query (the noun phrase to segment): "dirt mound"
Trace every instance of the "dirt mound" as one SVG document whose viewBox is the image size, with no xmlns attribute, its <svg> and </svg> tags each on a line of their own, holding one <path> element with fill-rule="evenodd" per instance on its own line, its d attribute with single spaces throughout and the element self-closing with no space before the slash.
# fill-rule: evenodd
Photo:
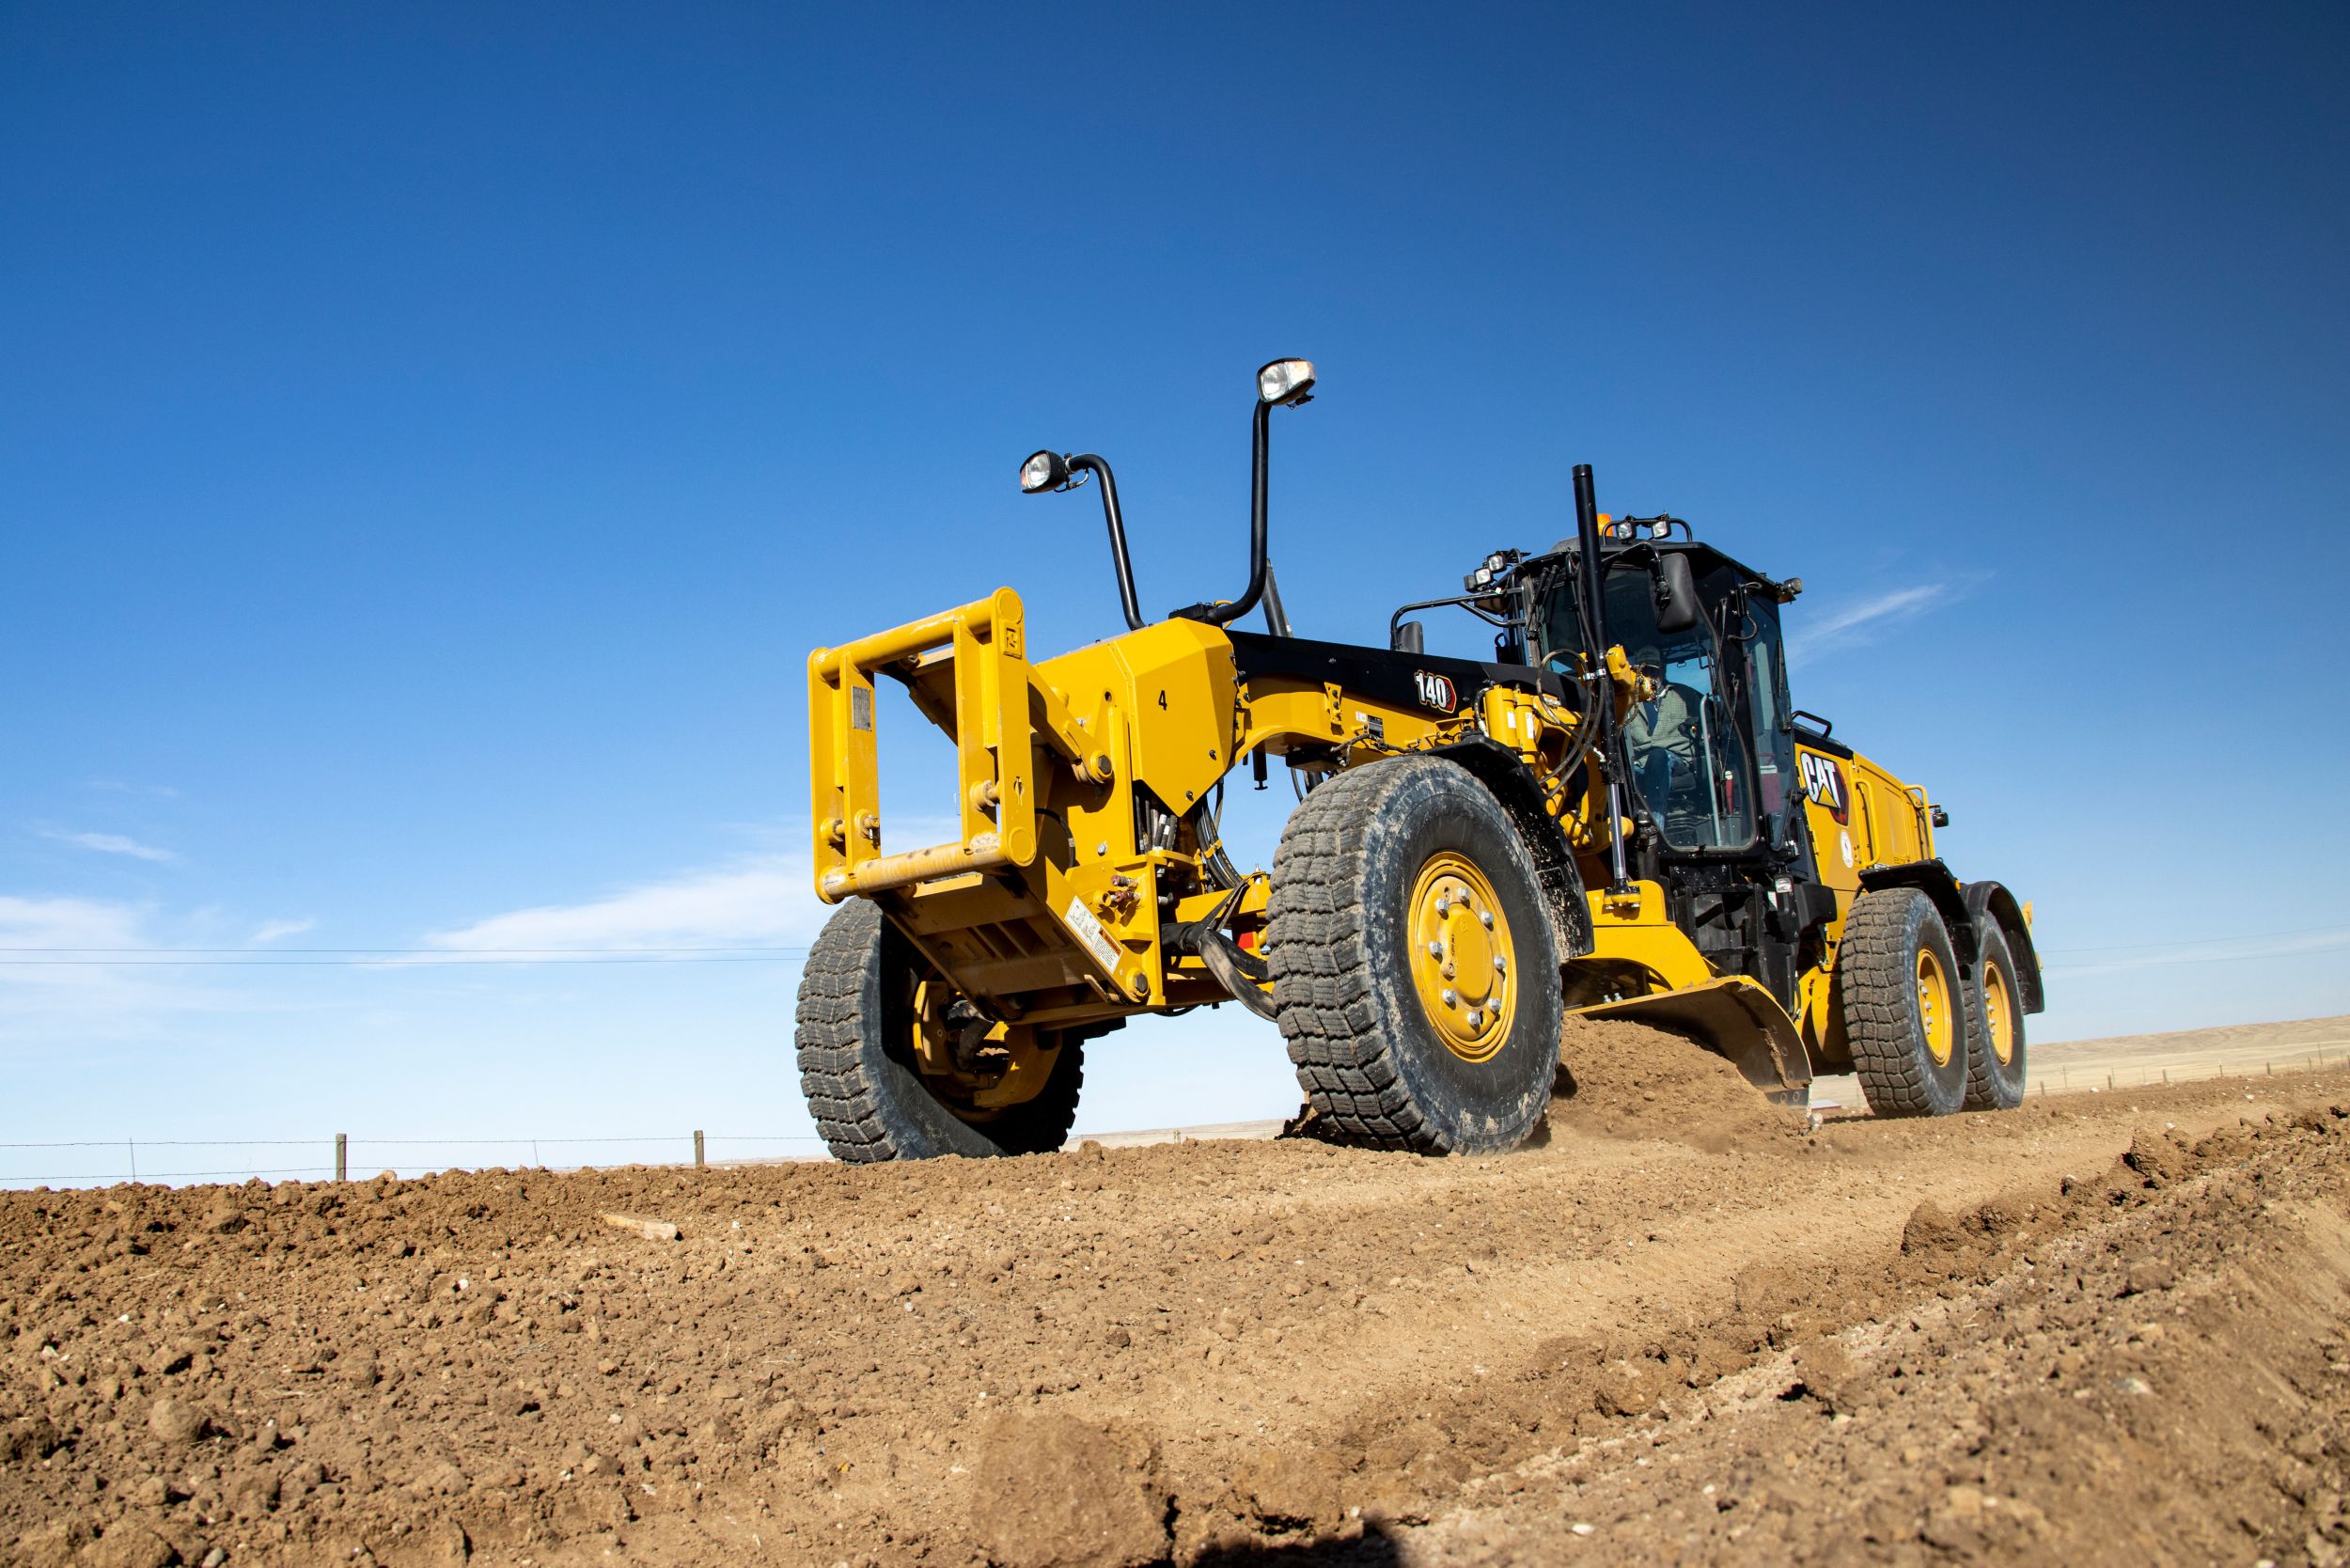
<svg viewBox="0 0 2350 1568">
<path fill-rule="evenodd" d="M 1800 1137 L 1808 1125 L 1805 1116 L 1772 1104 L 1725 1058 L 1680 1036 L 1639 1024 L 1570 1017 L 1565 1022 L 1560 1043 L 1561 1068 L 1549 1121 L 1554 1131 L 1582 1131 L 1623 1137 L 1668 1138 L 1715 1152 Z"/>
<path fill-rule="evenodd" d="M 1637 1136 L 1566 1137 L 1529 1156 L 1432 1160 L 1291 1142 L 1196 1144 L 904 1167 L 459 1173 L 421 1181 L 0 1195 L 0 1564 L 586 1563 L 649 1557 L 683 1564 L 1246 1561 L 1272 1549 L 1469 1551 L 1444 1518 L 1546 1495 L 1543 1516 L 1506 1525 L 1516 1561 L 1559 1555 L 1562 1518 L 1689 1517 L 1697 1557 L 1737 1557 L 1765 1516 L 1794 1558 L 1865 1540 L 1918 1543 L 1935 1509 L 1980 1523 L 2039 1485 L 2119 1486 L 2099 1435 L 2138 1410 L 2114 1379 L 2188 1391 L 2198 1336 L 2287 1300 L 2283 1236 L 2309 1213 L 2342 1214 L 2349 1144 L 2316 1079 L 2185 1088 L 1981 1116 L 1692 1146 L 1688 1131 L 1755 1115 L 1753 1091 L 1701 1050 L 1615 1026 L 1574 1060 L 1588 1086 L 1565 1110 Z M 2238 1558 L 2337 1542 L 2324 1499 L 2345 1483 L 2325 1431 L 2350 1430 L 2350 1318 L 2298 1295 L 2291 1330 L 2260 1341 L 2265 1403 L 2179 1466 L 2147 1451 L 2130 1466 L 2239 1525 Z M 1874 1477 L 1827 1536 L 1807 1524 L 1841 1463 Z M 1650 1444 L 1735 1428 L 1736 1452 L 1677 1466 Z M 1997 1424 L 2056 1369 L 2052 1410 Z M 1707 1483 L 1745 1512 L 1697 1513 Z M 1972 1403 L 1905 1403 L 1947 1384 Z M 2180 1414 L 2232 1421 L 2217 1395 Z"/>
<path fill-rule="evenodd" d="M 1027 1416 L 1006 1413 L 996 1418 L 980 1441 L 979 1462 L 973 1478 L 972 1517 L 978 1540 L 1003 1568 L 1137 1568 L 1164 1558 L 1169 1545 L 1167 1494 L 1160 1477 L 1157 1450 L 1148 1435 L 1129 1426 L 1095 1424 L 1059 1414 Z"/>
<path fill-rule="evenodd" d="M 1415 1563 L 1468 1565 L 1540 1560 L 1581 1549 L 1622 1562 L 1888 1560 L 2107 1564 L 2256 1560 L 2332 1567 L 2350 1560 L 2350 1106 L 2326 1116 L 2226 1128 L 2201 1139 L 2163 1136 L 2160 1179 L 2139 1171 L 2146 1140 L 2116 1168 L 2115 1185 L 2081 1184 L 2050 1210 L 2030 1250 L 1940 1309 L 1917 1308 L 1856 1324 L 1724 1382 L 1701 1423 L 1653 1423 L 1618 1436 L 1614 1457 L 1586 1447 L 1521 1471 L 1498 1506 L 1464 1510 L 1413 1542 Z M 1943 1256 L 1989 1244 L 1979 1225 L 1921 1203 L 1905 1230 L 1904 1248 Z"/>
</svg>

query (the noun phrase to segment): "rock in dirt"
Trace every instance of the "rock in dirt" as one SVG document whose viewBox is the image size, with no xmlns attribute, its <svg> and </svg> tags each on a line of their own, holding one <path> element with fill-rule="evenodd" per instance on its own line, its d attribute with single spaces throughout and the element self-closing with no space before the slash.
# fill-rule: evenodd
<svg viewBox="0 0 2350 1568">
<path fill-rule="evenodd" d="M 176 1548 L 154 1531 L 130 1519 L 112 1524 L 96 1543 L 83 1549 L 76 1560 L 89 1568 L 166 1568 L 178 1555 Z"/>
<path fill-rule="evenodd" d="M 177 1446 L 193 1442 L 206 1435 L 211 1428 L 210 1415 L 201 1408 L 186 1401 L 166 1397 L 155 1401 L 149 1410 L 149 1426 L 155 1435 L 166 1443 Z"/>
<path fill-rule="evenodd" d="M 616 1229 L 634 1234 L 646 1240 L 661 1242 L 674 1242 L 680 1239 L 681 1229 L 674 1223 L 639 1217 L 619 1213 L 605 1213 L 599 1216 L 603 1223 Z"/>
<path fill-rule="evenodd" d="M 43 1417 L 32 1416 L 10 1421 L 0 1429 L 0 1465 L 45 1459 L 59 1447 L 61 1438 L 53 1423 Z"/>
<path fill-rule="evenodd" d="M 1131 1426 L 1096 1424 L 1058 1414 L 1008 1415 L 997 1418 L 987 1432 L 973 1480 L 972 1521 L 976 1536 L 1003 1568 L 1133 1568 L 1161 1560 L 1168 1548 L 1167 1499 L 1154 1443 Z"/>
</svg>

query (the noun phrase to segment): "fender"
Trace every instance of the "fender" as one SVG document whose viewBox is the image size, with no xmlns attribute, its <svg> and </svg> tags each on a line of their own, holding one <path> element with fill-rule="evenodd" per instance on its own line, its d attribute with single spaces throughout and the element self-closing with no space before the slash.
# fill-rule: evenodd
<svg viewBox="0 0 2350 1568">
<path fill-rule="evenodd" d="M 1461 743 L 1433 752 L 1466 769 L 1492 792 L 1510 816 L 1532 859 L 1552 917 L 1558 957 L 1562 963 L 1590 955 L 1595 946 L 1586 891 L 1563 832 L 1547 811 L 1525 764 L 1515 753 L 1480 733 Z"/>
<path fill-rule="evenodd" d="M 1861 886 L 1868 891 L 1885 887 L 1915 887 L 1932 898 L 1949 931 L 1961 965 L 1971 976 L 1979 958 L 1976 919 L 1956 879 L 1939 857 L 1918 861 L 1870 867 L 1860 872 Z"/>
<path fill-rule="evenodd" d="M 1964 902 L 1976 920 L 1995 919 L 2007 940 L 2018 971 L 2017 980 L 2024 997 L 2024 1010 L 2029 1015 L 2044 1010 L 2044 987 L 2032 936 L 2017 900 L 2003 885 L 1991 881 L 1978 881 L 1964 885 Z"/>
</svg>

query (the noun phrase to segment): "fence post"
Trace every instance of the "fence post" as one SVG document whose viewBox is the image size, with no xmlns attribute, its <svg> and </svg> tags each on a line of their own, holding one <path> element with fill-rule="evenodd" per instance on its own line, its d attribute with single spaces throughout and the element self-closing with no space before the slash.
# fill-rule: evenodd
<svg viewBox="0 0 2350 1568">
<path fill-rule="evenodd" d="M 348 1181 L 348 1134 L 338 1132 L 335 1136 L 335 1181 L 341 1183 Z"/>
<path fill-rule="evenodd" d="M 697 1168 L 705 1168 L 705 1136 L 703 1130 L 696 1129 L 693 1136 L 694 1147 L 694 1163 Z"/>
</svg>

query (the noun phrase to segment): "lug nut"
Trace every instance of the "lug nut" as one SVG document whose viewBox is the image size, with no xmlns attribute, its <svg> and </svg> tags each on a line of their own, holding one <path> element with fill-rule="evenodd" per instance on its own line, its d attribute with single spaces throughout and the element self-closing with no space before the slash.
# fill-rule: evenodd
<svg viewBox="0 0 2350 1568">
<path fill-rule="evenodd" d="M 1493 914 L 1489 911 L 1480 911 L 1479 914 L 1480 921 L 1483 927 L 1489 930 L 1494 927 L 1495 922 Z"/>
<path fill-rule="evenodd" d="M 1467 1015 L 1467 1026 L 1473 1029 L 1481 1027 L 1483 1023 L 1483 1015 L 1480 1010 L 1472 1010 Z"/>
<path fill-rule="evenodd" d="M 1454 979 L 1456 974 L 1455 965 L 1450 963 L 1446 963 L 1442 968 L 1442 978 L 1449 980 Z"/>
<path fill-rule="evenodd" d="M 1508 960 L 1506 955 L 1496 954 L 1494 963 L 1495 971 L 1498 974 L 1506 974 L 1508 967 Z"/>
<path fill-rule="evenodd" d="M 1434 912 L 1440 918 L 1448 914 L 1450 906 L 1448 895 L 1440 894 L 1435 902 Z"/>
<path fill-rule="evenodd" d="M 1440 959 L 1443 955 L 1443 946 L 1441 941 L 1431 941 L 1427 946 L 1428 955 L 1432 958 Z"/>
<path fill-rule="evenodd" d="M 1458 1005 L 1458 995 L 1453 989 L 1448 988 L 1442 991 L 1441 996 L 1444 1006 L 1452 1007 Z"/>
</svg>

